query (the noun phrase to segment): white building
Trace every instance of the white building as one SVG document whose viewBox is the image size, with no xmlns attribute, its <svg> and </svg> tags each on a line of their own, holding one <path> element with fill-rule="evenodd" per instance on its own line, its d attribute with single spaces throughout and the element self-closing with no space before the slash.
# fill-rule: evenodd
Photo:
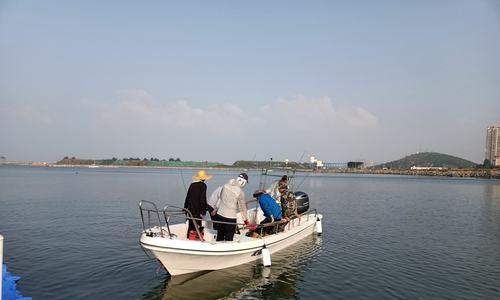
<svg viewBox="0 0 500 300">
<path fill-rule="evenodd" d="M 488 159 L 493 166 L 500 166 L 500 125 L 492 125 L 487 128 L 486 147 L 485 158 Z"/>
<path fill-rule="evenodd" d="M 322 160 L 318 160 L 315 156 L 310 156 L 310 162 L 314 167 L 323 169 L 324 168 L 325 168 L 324 164 Z"/>
</svg>

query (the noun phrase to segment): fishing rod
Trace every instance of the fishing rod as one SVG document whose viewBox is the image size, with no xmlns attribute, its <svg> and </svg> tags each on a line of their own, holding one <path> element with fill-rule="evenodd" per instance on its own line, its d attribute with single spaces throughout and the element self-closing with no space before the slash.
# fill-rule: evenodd
<svg viewBox="0 0 500 300">
<path fill-rule="evenodd" d="M 310 172 L 305 176 L 304 176 L 302 180 L 297 187 L 297 189 L 304 183 L 305 179 L 307 179 L 310 175 L 311 173 Z"/>
<path fill-rule="evenodd" d="M 306 153 L 306 150 L 304 150 L 301 155 L 298 162 L 291 170 L 287 168 L 285 168 L 288 184 L 291 190 L 294 190 L 294 186 L 293 184 L 295 180 L 294 180 L 297 172 L 297 168 L 302 162 L 303 158 Z M 260 179 L 259 189 L 262 190 L 266 189 L 267 177 L 277 177 L 281 178 L 284 176 L 276 174 L 270 174 L 268 173 L 272 170 L 270 169 L 266 169 L 264 166 L 261 170 Z M 297 189 L 301 186 L 307 177 L 309 177 L 310 173 L 308 173 L 307 176 L 304 176 L 301 182 L 297 185 Z M 269 162 L 269 167 L 272 167 L 272 157 Z"/>
<path fill-rule="evenodd" d="M 311 173 L 307 173 L 307 175 L 303 177 L 302 181 L 297 185 L 296 189 L 297 189 L 304 183 L 305 179 L 309 177 Z M 302 160 L 306 152 L 306 150 L 304 150 L 299 160 L 299 164 L 302 163 Z M 294 169 L 294 175 L 295 173 L 296 169 L 295 171 Z"/>
<path fill-rule="evenodd" d="M 259 190 L 266 190 L 267 181 L 267 177 L 276 177 L 282 179 L 284 175 L 274 174 L 270 174 L 268 173 L 272 171 L 273 164 L 273 160 L 274 159 L 270 158 L 269 163 L 269 167 L 267 170 L 264 166 L 261 170 L 259 186 Z M 280 169 L 283 169 L 287 179 L 287 185 L 292 187 L 291 183 L 295 175 L 296 169 L 296 167 L 290 169 L 287 167 L 283 168 L 278 165 L 276 166 Z M 276 185 L 279 180 L 277 180 L 272 183 L 271 188 L 272 190 L 272 186 Z M 286 163 L 288 163 L 288 160 L 286 160 Z M 305 152 L 301 155 L 303 156 Z M 292 169 L 292 171 L 289 170 Z"/>
<path fill-rule="evenodd" d="M 181 166 L 180 171 L 181 179 L 186 193 L 187 193 L 187 189 L 184 179 L 183 174 L 183 170 Z"/>
</svg>

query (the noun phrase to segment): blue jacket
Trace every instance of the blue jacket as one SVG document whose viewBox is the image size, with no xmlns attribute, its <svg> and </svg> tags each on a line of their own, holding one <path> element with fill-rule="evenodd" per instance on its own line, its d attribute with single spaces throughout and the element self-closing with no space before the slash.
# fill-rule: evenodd
<svg viewBox="0 0 500 300">
<path fill-rule="evenodd" d="M 264 214 L 264 216 L 270 218 L 271 216 L 276 220 L 281 220 L 282 216 L 282 214 L 280 206 L 276 203 L 275 199 L 270 196 L 269 194 L 265 193 L 258 197 L 259 204 Z"/>
</svg>

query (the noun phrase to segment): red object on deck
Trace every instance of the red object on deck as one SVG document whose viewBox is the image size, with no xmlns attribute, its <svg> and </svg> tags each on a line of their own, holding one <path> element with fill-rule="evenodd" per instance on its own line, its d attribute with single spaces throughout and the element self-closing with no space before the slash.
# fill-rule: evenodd
<svg viewBox="0 0 500 300">
<path fill-rule="evenodd" d="M 200 238 L 195 230 L 190 230 L 188 235 L 188 239 L 191 240 L 200 240 Z M 200 234 L 203 236 L 203 233 Z"/>
</svg>

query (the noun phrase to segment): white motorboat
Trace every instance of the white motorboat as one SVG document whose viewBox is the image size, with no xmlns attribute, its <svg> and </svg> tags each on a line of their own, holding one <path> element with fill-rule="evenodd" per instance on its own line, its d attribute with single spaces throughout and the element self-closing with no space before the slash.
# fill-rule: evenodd
<svg viewBox="0 0 500 300">
<path fill-rule="evenodd" d="M 254 261 L 262 260 L 264 267 L 271 264 L 271 255 L 289 246 L 314 233 L 321 234 L 321 225 L 322 215 L 313 210 L 308 210 L 310 201 L 307 197 L 307 211 L 288 221 L 275 222 L 270 225 L 275 227 L 276 233 L 266 235 L 256 238 L 247 235 L 249 229 L 244 226 L 240 215 L 237 221 L 239 228 L 232 241 L 216 242 L 216 231 L 212 229 L 212 222 L 208 220 L 203 220 L 204 233 L 200 240 L 190 240 L 187 235 L 187 228 L 186 215 L 190 216 L 190 212 L 182 208 L 167 206 L 160 212 L 154 203 L 142 200 L 139 205 L 143 224 L 143 230 L 140 240 L 142 247 L 151 251 L 172 276 L 196 272 L 223 269 Z M 261 209 L 257 207 L 248 210 L 249 219 L 255 224 L 259 224 L 264 218 Z M 182 218 L 182 222 L 177 224 L 171 224 L 174 217 Z M 150 224 L 155 218 L 155 225 Z M 163 214 L 163 221 L 159 216 Z M 198 236 L 202 235 L 198 231 Z"/>
</svg>

